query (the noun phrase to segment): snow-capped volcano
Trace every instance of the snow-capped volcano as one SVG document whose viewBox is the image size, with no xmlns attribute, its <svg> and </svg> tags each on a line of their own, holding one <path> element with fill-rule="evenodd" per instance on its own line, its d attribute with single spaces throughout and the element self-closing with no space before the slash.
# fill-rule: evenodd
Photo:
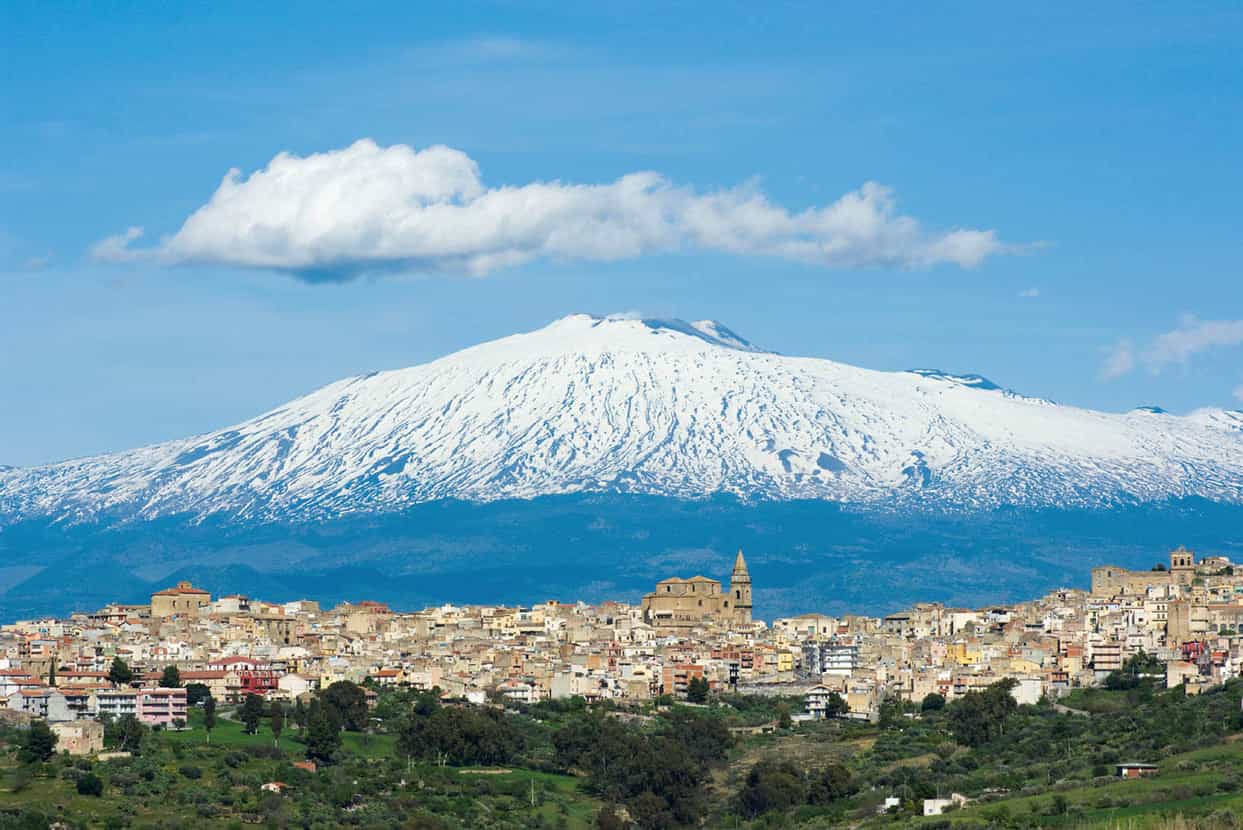
<svg viewBox="0 0 1243 830">
<path fill-rule="evenodd" d="M 687 499 L 728 492 L 749 500 L 805 498 L 888 505 L 983 507 L 1001 505 L 1094 506 L 1196 495 L 1219 501 L 1243 502 L 1243 413 L 1214 409 L 1177 417 L 1149 409 L 1109 415 L 1007 392 L 981 377 L 928 371 L 883 372 L 763 351 L 720 324 L 572 315 L 539 330 L 475 346 L 424 365 L 344 379 L 246 422 L 213 433 L 125 452 L 0 473 L 0 522 L 40 516 L 61 520 L 212 515 L 249 520 L 314 518 L 366 511 L 382 512 L 444 497 L 479 501 L 581 492 L 648 493 Z"/>
</svg>

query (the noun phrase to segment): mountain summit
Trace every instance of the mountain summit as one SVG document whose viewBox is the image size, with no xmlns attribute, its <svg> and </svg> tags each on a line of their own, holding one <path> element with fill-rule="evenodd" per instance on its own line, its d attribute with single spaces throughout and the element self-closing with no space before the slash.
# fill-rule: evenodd
<svg viewBox="0 0 1243 830">
<path fill-rule="evenodd" d="M 215 432 L 131 451 L 0 473 L 0 524 L 38 516 L 63 521 L 214 515 L 240 520 L 296 520 L 395 510 L 439 498 L 478 501 L 585 492 L 643 493 L 692 499 L 726 492 L 747 500 L 815 499 L 888 506 L 986 508 L 1002 505 L 1089 507 L 1191 496 L 1229 502 L 1243 502 L 1243 412 L 1203 410 L 1181 417 L 1147 409 L 1109 415 L 1008 392 L 981 377 L 932 371 L 884 372 L 763 351 L 720 323 L 572 315 L 541 329 L 482 344 L 422 365 L 341 380 L 244 423 Z"/>
</svg>

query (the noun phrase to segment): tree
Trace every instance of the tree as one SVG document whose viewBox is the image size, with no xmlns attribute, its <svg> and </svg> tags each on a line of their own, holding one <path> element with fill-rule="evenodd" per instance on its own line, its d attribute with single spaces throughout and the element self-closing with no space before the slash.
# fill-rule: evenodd
<svg viewBox="0 0 1243 830">
<path fill-rule="evenodd" d="M 274 745 L 279 747 L 279 738 L 284 728 L 285 720 L 285 714 L 283 705 L 280 701 L 274 700 L 271 705 L 270 723 L 270 727 L 274 737 Z"/>
<path fill-rule="evenodd" d="M 1167 566 L 1163 563 L 1159 562 L 1152 567 L 1152 571 L 1157 572 L 1163 572 L 1167 571 Z"/>
<path fill-rule="evenodd" d="M 1165 663 L 1156 656 L 1149 654 L 1141 648 L 1137 653 L 1128 658 L 1123 665 L 1122 671 L 1137 676 L 1147 674 L 1163 676 L 1165 671 Z"/>
<path fill-rule="evenodd" d="M 596 826 L 597 830 L 627 830 L 629 823 L 622 818 L 612 807 L 604 806 L 597 815 L 596 820 Z"/>
<path fill-rule="evenodd" d="M 215 698 L 209 695 L 204 701 L 203 708 L 204 717 L 203 722 L 207 737 L 207 742 L 210 743 L 211 730 L 216 726 L 216 703 Z"/>
<path fill-rule="evenodd" d="M 159 681 L 159 686 L 163 688 L 180 688 L 182 684 L 179 669 L 174 665 L 169 665 L 164 668 L 162 675 Z"/>
<path fill-rule="evenodd" d="M 787 730 L 793 728 L 793 722 L 788 707 L 782 705 L 779 710 L 778 722 L 777 724 L 779 729 Z"/>
<path fill-rule="evenodd" d="M 687 685 L 686 698 L 690 703 L 706 703 L 709 695 L 709 683 L 704 677 L 692 677 Z"/>
<path fill-rule="evenodd" d="M 990 685 L 982 691 L 969 691 L 948 707 L 950 729 L 959 743 L 967 746 L 978 747 L 1004 733 L 1008 718 L 1017 708 L 1017 704 L 1010 692 L 1018 683 L 1010 677 Z"/>
<path fill-rule="evenodd" d="M 56 670 L 55 659 L 49 664 L 48 678 L 47 683 L 49 687 L 55 687 L 56 683 Z"/>
<path fill-rule="evenodd" d="M 662 720 L 662 728 L 655 733 L 629 727 L 621 721 L 598 710 L 569 719 L 552 736 L 556 763 L 564 769 L 574 770 L 587 777 L 587 787 L 611 803 L 624 805 L 633 822 L 642 828 L 663 828 L 698 825 L 706 810 L 704 784 L 715 759 L 724 758 L 732 737 L 722 717 L 681 707 Z M 686 740 L 698 732 L 701 739 Z"/>
<path fill-rule="evenodd" d="M 299 729 L 300 734 L 304 734 L 307 722 L 307 713 L 301 697 L 295 698 L 295 704 L 292 711 L 291 720 Z"/>
<path fill-rule="evenodd" d="M 321 701 L 324 706 L 334 711 L 338 721 L 345 730 L 360 732 L 367 728 L 369 720 L 365 689 L 349 681 L 337 681 L 329 686 L 321 695 Z"/>
<path fill-rule="evenodd" d="M 146 733 L 146 727 L 132 715 L 126 714 L 113 721 L 108 721 L 105 725 L 104 741 L 106 745 L 122 751 L 128 751 L 138 754 L 141 750 L 142 740 Z"/>
<path fill-rule="evenodd" d="M 946 702 L 944 697 L 936 692 L 933 692 L 926 695 L 923 699 L 920 706 L 921 712 L 927 712 L 938 711 L 944 709 Z"/>
<path fill-rule="evenodd" d="M 80 795 L 96 797 L 102 797 L 104 789 L 104 782 L 98 775 L 89 772 L 78 779 L 76 786 L 77 791 Z"/>
<path fill-rule="evenodd" d="M 835 691 L 829 694 L 826 701 L 826 717 L 839 717 L 846 714 L 850 711 L 848 702 L 837 692 Z"/>
<path fill-rule="evenodd" d="M 1120 691 L 1134 689 L 1139 686 L 1140 680 L 1135 674 L 1118 670 L 1114 670 L 1107 675 L 1103 684 L 1106 689 L 1113 691 Z"/>
<path fill-rule="evenodd" d="M 259 695 L 247 694 L 239 713 L 239 718 L 242 722 L 248 734 L 257 734 L 259 725 L 264 715 L 263 699 Z"/>
<path fill-rule="evenodd" d="M 398 731 L 398 753 L 407 759 L 420 758 L 439 764 L 498 764 L 509 763 L 523 750 L 525 740 L 511 718 L 502 711 L 494 709 L 478 710 L 439 707 L 426 717 L 413 712 L 399 724 Z"/>
<path fill-rule="evenodd" d="M 331 763 L 341 744 L 340 723 L 330 709 L 314 699 L 307 712 L 306 757 L 321 763 Z"/>
<path fill-rule="evenodd" d="M 724 719 L 709 713 L 681 708 L 673 711 L 662 719 L 661 737 L 682 748 L 699 764 L 706 765 L 710 763 L 724 760 L 733 742 L 733 737 Z"/>
<path fill-rule="evenodd" d="M 738 796 L 739 809 L 747 818 L 753 818 L 772 810 L 785 810 L 806 802 L 807 788 L 801 771 L 794 763 L 787 761 L 760 761 L 752 767 Z"/>
<path fill-rule="evenodd" d="M 813 804 L 823 805 L 852 795 L 860 789 L 848 768 L 839 763 L 830 763 L 823 770 L 809 775 L 808 788 L 808 801 Z"/>
<path fill-rule="evenodd" d="M 131 669 L 120 656 L 116 656 L 112 662 L 108 675 L 108 680 L 115 685 L 120 686 L 124 686 L 130 684 L 133 679 L 133 673 Z"/>
<path fill-rule="evenodd" d="M 211 697 L 211 692 L 207 685 L 200 683 L 189 683 L 185 686 L 187 694 L 187 706 L 196 706 L 201 702 L 205 702 L 207 698 Z"/>
<path fill-rule="evenodd" d="M 35 720 L 28 731 L 22 737 L 18 757 L 24 763 L 39 763 L 47 761 L 54 755 L 58 737 L 43 720 Z"/>
</svg>

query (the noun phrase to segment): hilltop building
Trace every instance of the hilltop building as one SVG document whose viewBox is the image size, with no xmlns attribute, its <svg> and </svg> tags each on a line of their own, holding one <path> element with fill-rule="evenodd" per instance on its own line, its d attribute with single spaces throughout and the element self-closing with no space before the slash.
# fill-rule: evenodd
<svg viewBox="0 0 1243 830">
<path fill-rule="evenodd" d="M 155 592 L 151 598 L 151 616 L 159 619 L 183 614 L 195 615 L 211 604 L 211 596 L 209 592 L 193 587 L 189 581 L 181 581 L 174 587 Z"/>
<path fill-rule="evenodd" d="M 673 577 L 658 582 L 655 591 L 644 596 L 641 605 L 644 622 L 659 628 L 692 628 L 712 625 L 725 626 L 749 626 L 752 621 L 752 584 L 743 553 L 739 548 L 731 575 L 728 592 L 723 592 L 720 581 L 701 576 L 695 576 L 688 579 Z"/>
<path fill-rule="evenodd" d="M 1113 566 L 1105 566 L 1091 569 L 1091 591 L 1094 596 L 1145 595 L 1152 589 L 1158 590 L 1191 585 L 1197 577 L 1233 575 L 1233 567 L 1226 557 L 1207 557 L 1196 563 L 1194 552 L 1182 546 L 1169 553 L 1169 567 L 1158 570 L 1135 571 Z"/>
</svg>

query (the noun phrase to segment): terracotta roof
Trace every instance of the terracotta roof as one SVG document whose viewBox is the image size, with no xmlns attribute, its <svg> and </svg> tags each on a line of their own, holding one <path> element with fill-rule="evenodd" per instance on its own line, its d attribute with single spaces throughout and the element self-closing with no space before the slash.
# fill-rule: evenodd
<svg viewBox="0 0 1243 830">
<path fill-rule="evenodd" d="M 152 596 L 169 596 L 184 595 L 188 594 L 209 596 L 210 592 L 201 589 L 195 588 L 188 583 L 181 583 L 174 587 L 155 592 Z"/>
</svg>

